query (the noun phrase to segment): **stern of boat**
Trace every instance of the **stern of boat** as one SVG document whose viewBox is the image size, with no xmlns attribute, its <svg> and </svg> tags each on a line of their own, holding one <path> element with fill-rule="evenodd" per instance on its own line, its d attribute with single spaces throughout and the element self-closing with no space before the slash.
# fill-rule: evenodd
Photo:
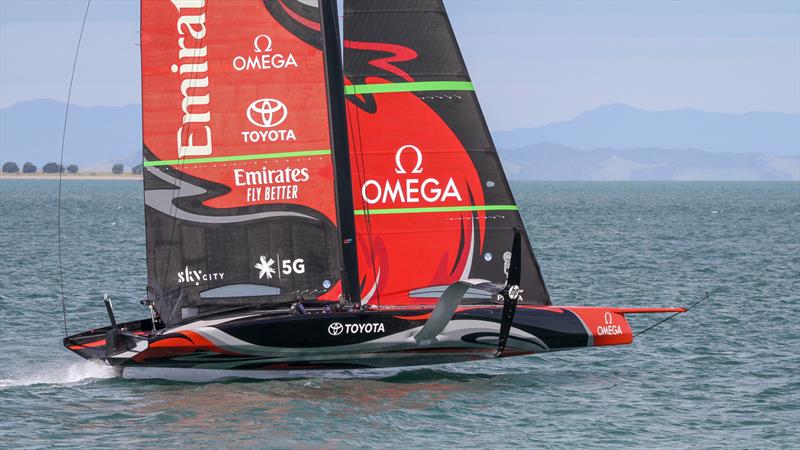
<svg viewBox="0 0 800 450">
<path fill-rule="evenodd" d="M 147 341 L 152 334 L 153 326 L 151 319 L 144 319 L 121 324 L 116 328 L 109 326 L 92 329 L 63 338 L 63 344 L 65 348 L 88 360 L 101 360 L 112 366 L 122 363 L 126 358 L 116 358 L 121 354 L 133 350 L 141 341 Z"/>
</svg>

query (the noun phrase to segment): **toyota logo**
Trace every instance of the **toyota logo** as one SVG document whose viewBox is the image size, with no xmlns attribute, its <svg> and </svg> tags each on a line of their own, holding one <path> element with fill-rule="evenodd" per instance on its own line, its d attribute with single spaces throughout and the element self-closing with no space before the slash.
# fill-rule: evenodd
<svg viewBox="0 0 800 450">
<path fill-rule="evenodd" d="M 247 119 L 254 125 L 263 128 L 270 128 L 275 127 L 284 122 L 288 115 L 288 111 L 286 105 L 280 101 L 275 99 L 264 98 L 256 100 L 249 105 L 247 111 Z"/>
<path fill-rule="evenodd" d="M 341 323 L 335 322 L 329 325 L 328 329 L 328 333 L 333 336 L 335 336 L 339 335 L 343 332 L 344 328 L 344 327 Z"/>
</svg>

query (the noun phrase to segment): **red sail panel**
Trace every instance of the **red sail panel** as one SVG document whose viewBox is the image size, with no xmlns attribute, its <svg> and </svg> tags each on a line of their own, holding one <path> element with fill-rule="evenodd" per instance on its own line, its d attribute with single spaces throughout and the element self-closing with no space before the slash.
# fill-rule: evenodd
<svg viewBox="0 0 800 450">
<path fill-rule="evenodd" d="M 328 155 L 329 145 L 324 77 L 321 51 L 295 36 L 270 15 L 262 0 L 231 0 L 225 1 L 175 0 L 171 1 L 144 1 L 142 5 L 143 106 L 145 143 L 156 159 L 163 161 L 180 160 L 176 165 L 187 174 L 223 184 L 231 188 L 230 193 L 205 201 L 206 206 L 217 208 L 246 206 L 256 203 L 293 203 L 315 208 L 335 221 L 335 213 L 332 206 L 332 166 Z M 292 189 L 266 189 L 257 197 L 247 189 L 260 184 L 274 188 L 288 185 Z M 253 183 L 264 178 L 274 183 Z M 270 159 L 255 157 L 281 155 L 286 155 Z M 315 152 L 314 156 L 303 156 L 303 152 Z M 292 166 L 288 161 L 301 163 Z"/>
<path fill-rule="evenodd" d="M 267 1 L 259 0 L 143 0 L 141 14 L 143 125 L 145 153 L 149 283 L 157 295 L 174 299 L 165 303 L 172 308 L 180 295 L 182 307 L 264 300 L 264 296 L 322 295 L 336 285 L 340 271 L 331 152 L 329 138 L 323 60 L 320 42 L 318 9 L 294 0 Z"/>
<path fill-rule="evenodd" d="M 442 2 L 438 0 L 411 0 L 400 2 L 385 0 L 350 0 L 345 3 L 345 71 L 349 84 L 347 88 L 354 192 L 358 234 L 360 272 L 363 276 L 362 301 L 383 306 L 434 303 L 446 287 L 463 278 L 481 278 L 504 284 L 515 229 L 525 230 L 484 120 Z M 523 256 L 523 299 L 529 304 L 549 304 L 549 297 L 526 235 Z M 474 292 L 467 296 L 489 300 L 487 293 Z"/>
</svg>

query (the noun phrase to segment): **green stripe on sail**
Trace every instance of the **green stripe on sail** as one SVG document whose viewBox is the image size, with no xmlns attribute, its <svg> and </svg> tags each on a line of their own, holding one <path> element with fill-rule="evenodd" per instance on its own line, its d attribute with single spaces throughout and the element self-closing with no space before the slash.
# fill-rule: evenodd
<svg viewBox="0 0 800 450">
<path fill-rule="evenodd" d="M 479 205 L 477 206 L 454 206 L 432 207 L 397 208 L 358 210 L 354 211 L 355 215 L 359 215 L 398 214 L 410 214 L 427 213 L 450 212 L 485 211 L 518 211 L 517 205 Z"/>
<path fill-rule="evenodd" d="M 408 92 L 437 91 L 475 91 L 472 82 L 448 81 L 429 81 L 427 82 L 413 82 L 374 84 L 348 85 L 344 87 L 346 95 Z"/>
<path fill-rule="evenodd" d="M 259 154 L 241 155 L 214 157 L 198 158 L 188 158 L 173 160 L 145 161 L 143 166 L 154 166 L 179 165 L 209 163 L 253 160 L 313 156 L 330 155 L 332 150 L 306 150 L 308 151 L 285 152 L 266 154 Z"/>
</svg>

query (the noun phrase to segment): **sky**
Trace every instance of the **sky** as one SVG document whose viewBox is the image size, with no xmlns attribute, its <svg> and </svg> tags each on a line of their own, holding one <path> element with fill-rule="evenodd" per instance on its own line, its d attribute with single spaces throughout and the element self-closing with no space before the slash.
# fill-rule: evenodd
<svg viewBox="0 0 800 450">
<path fill-rule="evenodd" d="M 707 111 L 738 113 L 751 111 L 800 112 L 800 1 L 600 1 L 444 0 L 490 128 L 497 131 L 567 120 L 582 112 L 604 105 L 622 103 L 648 110 L 697 109 Z M 85 2 L 81 0 L 0 0 L 0 109 L 34 98 L 65 99 Z M 138 27 L 138 0 L 94 0 L 91 6 L 77 66 L 73 97 L 73 104 L 113 106 L 140 102 Z"/>
</svg>

